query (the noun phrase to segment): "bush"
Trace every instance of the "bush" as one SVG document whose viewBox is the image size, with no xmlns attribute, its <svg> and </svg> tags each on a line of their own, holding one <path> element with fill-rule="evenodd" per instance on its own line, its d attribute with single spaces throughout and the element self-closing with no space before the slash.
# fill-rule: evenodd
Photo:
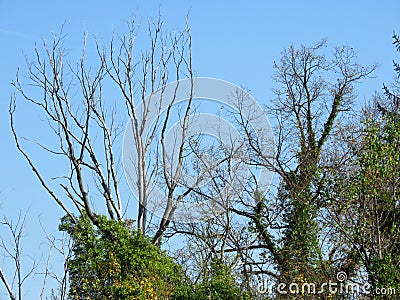
<svg viewBox="0 0 400 300">
<path fill-rule="evenodd" d="M 150 243 L 148 239 L 131 228 L 125 222 L 112 220 L 108 220 L 104 217 L 99 217 L 99 222 L 95 228 L 87 217 L 80 218 L 78 224 L 73 224 L 69 217 L 63 217 L 59 230 L 66 231 L 73 238 L 73 256 L 68 265 L 70 282 L 69 299 L 116 299 L 120 300 L 127 299 L 170 299 L 176 288 L 180 290 L 183 280 L 182 270 L 175 262 L 156 246 Z"/>
<path fill-rule="evenodd" d="M 205 300 L 209 299 L 216 300 L 246 300 L 251 299 L 250 294 L 241 290 L 236 283 L 229 267 L 225 265 L 218 259 L 214 259 L 211 264 L 211 272 L 209 278 L 203 278 L 203 282 L 191 288 L 178 290 L 174 295 L 173 299 L 178 300 Z"/>
</svg>

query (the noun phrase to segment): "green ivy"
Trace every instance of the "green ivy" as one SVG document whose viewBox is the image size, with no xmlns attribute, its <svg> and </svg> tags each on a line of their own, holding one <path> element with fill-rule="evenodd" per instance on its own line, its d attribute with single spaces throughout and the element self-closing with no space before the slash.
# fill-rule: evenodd
<svg viewBox="0 0 400 300">
<path fill-rule="evenodd" d="M 61 221 L 60 230 L 67 232 L 73 238 L 73 256 L 68 265 L 70 278 L 69 299 L 170 299 L 174 293 L 183 283 L 183 274 L 181 269 L 175 262 L 156 246 L 150 243 L 148 239 L 131 228 L 123 221 L 107 220 L 104 216 L 99 216 L 97 227 L 93 226 L 88 217 L 81 217 L 76 225 L 66 216 Z"/>
</svg>

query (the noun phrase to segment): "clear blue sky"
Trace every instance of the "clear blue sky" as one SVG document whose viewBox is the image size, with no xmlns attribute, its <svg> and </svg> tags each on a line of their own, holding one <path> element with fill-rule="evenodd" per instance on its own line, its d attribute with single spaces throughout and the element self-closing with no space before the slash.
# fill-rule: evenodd
<svg viewBox="0 0 400 300">
<path fill-rule="evenodd" d="M 333 1 L 136 1 L 66 1 L 54 0 L 20 1 L 0 0 L 0 135 L 1 151 L 0 162 L 2 169 L 0 176 L 0 216 L 5 215 L 9 218 L 16 218 L 20 209 L 23 213 L 28 211 L 26 245 L 40 255 L 40 244 L 44 239 L 39 219 L 53 232 L 56 228 L 62 212 L 41 188 L 27 165 L 15 148 L 9 128 L 8 108 L 10 96 L 13 90 L 10 84 L 18 67 L 25 68 L 24 53 L 32 57 L 33 44 L 44 38 L 49 38 L 52 31 L 58 31 L 64 21 L 70 49 L 80 51 L 83 31 L 106 42 L 114 30 L 122 33 L 125 28 L 125 20 L 135 17 L 146 23 L 149 17 L 156 17 L 159 9 L 167 29 L 183 28 L 188 13 L 193 40 L 193 56 L 196 75 L 223 79 L 248 88 L 260 102 L 265 103 L 273 96 L 273 61 L 280 59 L 280 51 L 292 43 L 296 45 L 312 43 L 327 37 L 328 46 L 349 45 L 358 52 L 360 64 L 379 64 L 380 68 L 374 73 L 376 77 L 357 87 L 360 102 L 369 98 L 376 90 L 380 90 L 384 82 L 389 83 L 393 77 L 392 60 L 400 58 L 394 50 L 391 37 L 393 31 L 400 33 L 400 4 L 399 0 L 377 1 L 366 0 L 362 1 L 341 0 Z M 41 122 L 39 115 L 25 111 L 19 114 L 18 127 L 26 136 L 33 130 L 32 125 Z M 35 284 L 29 283 L 27 289 L 35 289 Z M 4 294 L 3 286 L 0 286 L 0 299 Z M 37 298 L 30 293 L 30 299 Z"/>
</svg>

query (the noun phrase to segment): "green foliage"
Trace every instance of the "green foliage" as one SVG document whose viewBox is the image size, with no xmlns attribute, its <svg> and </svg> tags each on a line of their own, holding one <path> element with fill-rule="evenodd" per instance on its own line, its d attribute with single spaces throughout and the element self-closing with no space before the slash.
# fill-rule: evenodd
<svg viewBox="0 0 400 300">
<path fill-rule="evenodd" d="M 400 264 L 399 256 L 400 252 L 400 212 L 398 206 L 398 200 L 400 196 L 400 154 L 399 150 L 400 144 L 400 123 L 396 112 L 381 112 L 378 117 L 367 117 L 364 126 L 364 134 L 361 146 L 357 151 L 358 174 L 349 190 L 349 198 L 356 203 L 351 206 L 359 209 L 354 217 L 359 226 L 354 226 L 353 238 L 361 245 L 363 255 L 362 259 L 367 268 L 370 282 L 374 287 L 392 287 L 399 284 L 400 276 L 399 268 Z"/>
<path fill-rule="evenodd" d="M 282 248 L 280 252 L 282 262 L 279 267 L 280 275 L 279 282 L 290 283 L 296 282 L 300 285 L 306 282 L 312 282 L 317 283 L 322 280 L 320 272 L 321 266 L 319 243 L 318 237 L 319 231 L 317 216 L 320 208 L 313 193 L 312 188 L 314 182 L 319 175 L 317 167 L 310 168 L 306 172 L 310 172 L 308 180 L 301 178 L 301 175 L 292 174 L 292 184 L 281 187 L 286 195 L 286 204 L 283 219 L 286 227 L 283 231 L 283 235 L 280 243 Z M 304 187 L 300 186 L 305 183 Z"/>
<path fill-rule="evenodd" d="M 213 261 L 209 278 L 204 278 L 201 284 L 193 286 L 184 283 L 184 277 L 181 268 L 175 262 L 156 246 L 150 243 L 148 239 L 132 229 L 125 222 L 109 220 L 102 216 L 98 216 L 98 223 L 95 228 L 88 217 L 82 217 L 76 225 L 67 216 L 62 219 L 60 230 L 67 232 L 73 238 L 73 256 L 68 265 L 70 282 L 69 299 L 97 299 L 131 299 L 155 299 L 198 300 L 208 299 L 219 300 L 242 300 L 251 299 L 249 294 L 242 291 L 237 285 L 229 268 L 217 260 Z"/>
<path fill-rule="evenodd" d="M 73 257 L 68 264 L 70 280 L 69 299 L 169 299 L 175 289 L 183 283 L 182 269 L 170 258 L 157 247 L 151 244 L 145 237 L 131 229 L 125 222 L 109 220 L 99 215 L 97 227 L 93 226 L 88 217 L 82 217 L 77 224 L 73 224 L 67 216 L 63 218 L 59 230 L 66 231 L 73 239 Z"/>
<path fill-rule="evenodd" d="M 209 278 L 204 278 L 202 283 L 194 286 L 194 289 L 181 289 L 179 295 L 177 292 L 173 299 L 180 300 L 205 300 L 209 299 L 216 300 L 248 300 L 252 299 L 250 294 L 247 292 L 243 292 L 237 285 L 229 267 L 225 265 L 218 259 L 214 259 L 211 264 L 211 270 Z"/>
<path fill-rule="evenodd" d="M 400 289 L 400 270 L 398 264 L 398 258 L 392 258 L 392 254 L 388 253 L 382 258 L 376 258 L 372 259 L 370 271 L 372 276 L 375 277 L 376 287 L 381 288 L 388 288 L 388 287 L 396 289 L 398 292 Z"/>
<path fill-rule="evenodd" d="M 349 141 L 350 149 L 353 156 L 338 173 L 340 178 L 335 177 L 333 181 L 329 183 L 329 188 L 338 190 L 331 196 L 332 202 L 330 207 L 338 225 L 338 231 L 343 233 L 343 246 L 341 250 L 344 260 L 338 267 L 350 276 L 356 276 L 361 267 L 365 271 L 373 290 L 377 288 L 394 288 L 398 290 L 400 277 L 399 269 L 400 265 L 400 212 L 399 207 L 400 187 L 400 111 L 398 89 L 392 90 L 384 86 L 385 97 L 376 97 L 374 103 L 366 109 L 357 138 Z M 388 295 L 382 296 L 372 294 L 370 299 L 389 299 Z M 400 69 L 395 71 L 400 75 Z"/>
</svg>

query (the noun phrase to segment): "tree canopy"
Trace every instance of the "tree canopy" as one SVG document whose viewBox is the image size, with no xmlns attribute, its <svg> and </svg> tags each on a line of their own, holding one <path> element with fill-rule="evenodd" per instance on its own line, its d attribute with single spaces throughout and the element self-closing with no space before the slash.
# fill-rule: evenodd
<svg viewBox="0 0 400 300">
<path fill-rule="evenodd" d="M 391 294 L 379 295 L 377 291 L 400 291 L 400 215 L 399 207 L 400 185 L 400 112 L 399 91 L 400 65 L 394 61 L 396 81 L 377 94 L 359 111 L 355 111 L 357 84 L 369 78 L 377 66 L 363 66 L 358 63 L 355 49 L 346 46 L 336 47 L 330 52 L 325 40 L 310 45 L 290 46 L 282 51 L 281 58 L 274 63 L 274 96 L 264 110 L 246 104 L 247 95 L 241 88 L 229 97 L 239 104 L 234 109 L 222 107 L 218 113 L 233 117 L 232 126 L 243 138 L 237 143 L 200 146 L 206 135 L 193 133 L 196 115 L 194 73 L 192 63 L 192 38 L 189 26 L 177 33 L 165 32 L 160 19 L 149 24 L 149 49 L 136 52 L 136 21 L 128 22 L 128 34 L 115 36 L 107 47 L 96 42 L 97 67 L 87 66 L 85 37 L 82 57 L 76 63 L 66 62 L 68 54 L 63 35 L 54 37 L 53 41 L 35 49 L 35 57 L 28 64 L 26 78 L 18 73 L 13 85 L 17 89 L 10 102 L 10 123 L 16 146 L 44 189 L 63 211 L 59 229 L 70 237 L 69 254 L 65 256 L 63 288 L 68 293 L 52 294 L 53 299 L 173 299 L 177 300 L 332 299 L 390 299 Z M 56 141 L 51 148 L 40 141 L 35 142 L 46 154 L 61 160 L 64 173 L 51 177 L 42 169 L 17 129 L 17 106 L 29 104 L 40 110 L 49 124 L 49 131 Z M 137 193 L 138 206 L 135 212 L 128 211 L 128 202 L 121 190 L 121 155 L 116 151 L 118 138 L 122 131 L 117 116 L 128 118 L 128 130 L 132 135 L 135 178 L 130 182 Z M 197 205 L 208 203 L 208 218 L 183 223 L 174 218 L 181 203 Z M 274 140 L 254 125 L 259 111 L 273 119 Z M 356 293 L 336 293 L 324 288 L 329 281 L 337 285 L 350 283 L 362 288 Z M 157 216 L 150 208 L 157 187 L 165 193 L 161 207 L 162 213 Z M 4 221 L 13 234 L 14 244 L 19 245 L 23 226 Z M 17 269 L 20 299 L 22 283 L 18 246 L 11 257 Z M 123 101 L 110 103 L 104 90 L 112 86 Z M 182 77 L 186 79 L 190 88 L 184 102 L 178 96 Z M 6 287 L 11 299 L 15 299 L 12 286 L 0 267 L 0 278 Z M 176 86 L 172 95 L 166 93 L 165 84 L 174 79 Z M 258 174 L 266 171 L 274 173 L 271 184 Z M 264 294 L 259 287 L 267 282 L 274 287 Z M 167 128 L 178 119 L 173 139 Z M 166 248 L 177 240 L 181 243 L 181 249 Z M 0 247 L 10 254 L 9 248 L 0 236 Z M 394 45 L 400 52 L 400 38 L 394 34 Z M 176 153 L 170 153 L 170 143 L 176 146 Z M 238 172 L 245 166 L 250 172 Z"/>
</svg>

